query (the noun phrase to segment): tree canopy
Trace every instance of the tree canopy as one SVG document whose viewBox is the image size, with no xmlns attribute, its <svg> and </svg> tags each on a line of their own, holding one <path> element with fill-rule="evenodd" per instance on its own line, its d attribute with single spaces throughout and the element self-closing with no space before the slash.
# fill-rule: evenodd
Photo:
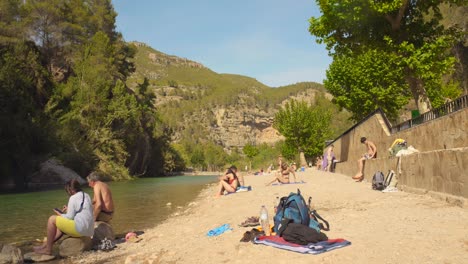
<svg viewBox="0 0 468 264">
<path fill-rule="evenodd" d="M 442 103 L 445 89 L 449 89 L 454 85 L 445 83 L 442 77 L 453 69 L 455 61 L 449 50 L 460 37 L 459 29 L 455 27 L 445 28 L 440 23 L 442 16 L 439 7 L 441 3 L 460 4 L 467 2 L 461 0 L 445 1 L 395 0 L 375 1 L 361 0 L 351 1 L 329 0 L 316 1 L 322 12 L 322 16 L 310 18 L 310 33 L 317 37 L 317 42 L 325 44 L 333 59 L 327 74 L 325 86 L 336 98 L 337 103 L 353 112 L 353 117 L 356 121 L 380 106 L 394 119 L 397 112 L 411 96 L 422 113 Z"/>
<path fill-rule="evenodd" d="M 294 149 L 297 153 L 301 152 L 310 157 L 317 156 L 321 154 L 326 141 L 331 134 L 330 124 L 331 120 L 331 114 L 329 110 L 318 105 L 310 105 L 306 102 L 302 101 L 291 100 L 285 104 L 283 108 L 278 111 L 275 116 L 273 127 L 279 131 L 285 138 L 286 149 Z"/>
</svg>

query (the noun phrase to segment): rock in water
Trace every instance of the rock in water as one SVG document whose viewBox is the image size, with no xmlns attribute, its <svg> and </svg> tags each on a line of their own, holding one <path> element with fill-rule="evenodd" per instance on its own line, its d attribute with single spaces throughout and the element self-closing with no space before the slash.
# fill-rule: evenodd
<svg viewBox="0 0 468 264">
<path fill-rule="evenodd" d="M 0 243 L 0 264 L 19 263 L 24 263 L 23 257 L 20 249 L 14 246 L 8 244 L 4 244 Z"/>
<path fill-rule="evenodd" d="M 60 256 L 64 257 L 75 256 L 80 254 L 85 251 L 90 250 L 91 250 L 92 246 L 92 241 L 90 237 L 81 237 L 79 238 L 69 237 L 65 239 L 64 239 L 60 245 L 59 248 L 59 252 Z"/>
</svg>

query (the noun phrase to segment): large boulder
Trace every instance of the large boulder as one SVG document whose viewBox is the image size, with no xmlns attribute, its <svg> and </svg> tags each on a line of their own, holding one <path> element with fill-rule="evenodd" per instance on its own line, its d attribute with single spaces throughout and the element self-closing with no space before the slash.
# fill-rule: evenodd
<svg viewBox="0 0 468 264">
<path fill-rule="evenodd" d="M 8 244 L 4 244 L 0 243 L 0 264 L 20 263 L 24 263 L 23 257 L 20 249 L 14 246 Z"/>
<path fill-rule="evenodd" d="M 77 238 L 71 237 L 67 237 L 69 238 L 66 238 L 60 243 L 59 248 L 59 255 L 63 257 L 67 257 L 74 256 L 78 255 L 84 252 L 92 249 L 92 241 L 90 237 L 81 237 Z"/>
<path fill-rule="evenodd" d="M 96 247 L 100 244 L 100 242 L 106 238 L 109 240 L 113 241 L 115 239 L 115 235 L 111 225 L 105 222 L 97 221 L 99 222 L 95 222 L 93 240 L 93 246 Z"/>
<path fill-rule="evenodd" d="M 50 159 L 40 164 L 39 171 L 36 172 L 29 177 L 28 186 L 29 189 L 40 189 L 45 187 L 56 186 L 62 186 L 66 184 L 69 180 L 75 179 L 82 185 L 87 184 L 86 180 L 80 177 L 76 172 L 71 169 L 64 166 L 58 160 L 54 159 Z"/>
</svg>

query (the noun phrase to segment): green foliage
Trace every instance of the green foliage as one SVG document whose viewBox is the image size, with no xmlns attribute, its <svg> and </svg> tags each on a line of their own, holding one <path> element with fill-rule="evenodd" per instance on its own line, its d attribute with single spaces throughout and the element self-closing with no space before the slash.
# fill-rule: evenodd
<svg viewBox="0 0 468 264">
<path fill-rule="evenodd" d="M 377 107 L 382 107 L 395 120 L 396 111 L 401 106 L 405 96 L 411 95 L 421 111 L 426 111 L 430 106 L 431 102 L 437 102 L 441 100 L 442 76 L 451 72 L 454 62 L 453 56 L 446 51 L 460 38 L 456 28 L 447 29 L 440 25 L 441 16 L 439 5 L 452 2 L 460 5 L 463 1 L 402 1 L 398 0 L 386 1 L 375 1 L 359 0 L 355 1 L 323 0 L 317 2 L 322 12 L 322 16 L 310 19 L 310 33 L 316 36 L 319 43 L 325 43 L 334 60 L 329 69 L 325 86 L 335 97 L 340 97 L 337 101 L 340 105 L 352 111 L 354 120 L 364 116 Z M 363 96 L 367 99 L 347 100 L 343 97 L 352 94 L 353 99 Z M 403 94 L 394 100 L 393 96 L 403 89 Z M 384 65 L 385 59 L 389 59 L 389 66 Z M 374 98 L 370 98 L 368 94 L 372 94 Z M 367 72 L 366 68 L 371 71 L 377 72 Z"/>
<path fill-rule="evenodd" d="M 0 44 L 0 178 L 7 176 L 12 176 L 19 186 L 23 186 L 21 182 L 30 171 L 33 164 L 30 160 L 49 149 L 51 139 L 48 135 L 49 130 L 47 121 L 42 113 L 44 102 L 50 92 L 51 85 L 49 76 L 42 66 L 40 54 L 31 43 L 16 43 Z"/>
<path fill-rule="evenodd" d="M 320 107 L 320 105 L 311 106 L 303 101 L 292 100 L 286 104 L 283 108 L 276 113 L 273 126 L 286 138 L 285 142 L 287 146 L 282 150 L 284 155 L 289 157 L 293 148 L 297 153 L 302 151 L 308 156 L 314 156 L 321 152 L 325 143 L 325 141 L 331 134 L 330 127 L 331 117 L 330 110 Z"/>
<path fill-rule="evenodd" d="M 259 154 L 259 149 L 254 146 L 250 144 L 248 144 L 243 147 L 243 153 L 250 159 L 251 159 L 257 155 Z"/>
<path fill-rule="evenodd" d="M 392 53 L 387 53 L 381 50 L 369 50 L 358 55 L 336 55 L 332 63 L 327 71 L 327 78 L 324 83 L 330 93 L 334 95 L 333 102 L 350 111 L 354 121 L 359 121 L 377 108 L 382 108 L 390 120 L 396 120 L 399 111 L 408 101 L 410 97 L 408 93 L 408 86 L 403 78 L 403 68 L 399 66 L 401 63 L 402 58 Z"/>
</svg>

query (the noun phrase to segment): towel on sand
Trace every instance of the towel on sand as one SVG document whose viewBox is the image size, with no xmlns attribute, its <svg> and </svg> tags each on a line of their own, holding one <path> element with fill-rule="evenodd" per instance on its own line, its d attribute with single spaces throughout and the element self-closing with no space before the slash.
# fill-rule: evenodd
<svg viewBox="0 0 468 264">
<path fill-rule="evenodd" d="M 229 224 L 225 224 L 221 226 L 213 229 L 209 231 L 208 230 L 207 236 L 212 237 L 212 236 L 216 236 L 220 235 L 225 232 L 229 230 L 233 230 L 230 226 Z"/>
<path fill-rule="evenodd" d="M 282 249 L 288 250 L 305 254 L 318 254 L 322 253 L 343 247 L 351 245 L 351 242 L 343 239 L 330 239 L 326 241 L 323 241 L 315 243 L 311 243 L 307 245 L 301 245 L 292 243 L 285 241 L 282 237 L 276 236 L 260 236 L 256 238 L 252 241 L 256 244 L 261 244 L 271 246 Z"/>
<path fill-rule="evenodd" d="M 278 185 L 293 184 L 304 184 L 307 182 L 301 181 L 300 182 L 296 182 L 284 183 L 274 183 L 270 185 Z"/>
<path fill-rule="evenodd" d="M 252 187 L 250 186 L 239 186 L 238 188 L 237 186 L 236 192 L 232 193 L 227 192 L 225 195 L 228 195 L 236 193 L 243 192 L 251 191 L 252 189 Z"/>
</svg>

